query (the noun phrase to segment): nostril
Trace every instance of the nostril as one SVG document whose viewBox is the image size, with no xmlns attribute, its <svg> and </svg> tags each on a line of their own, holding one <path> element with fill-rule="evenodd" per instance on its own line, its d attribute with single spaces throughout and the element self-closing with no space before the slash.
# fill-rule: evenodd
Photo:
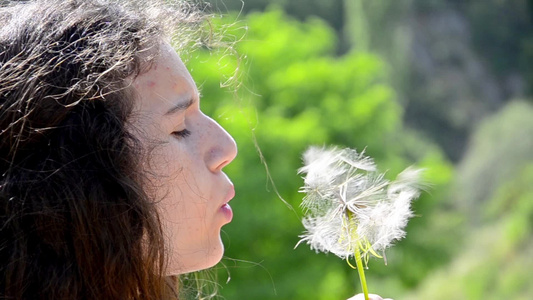
<svg viewBox="0 0 533 300">
<path fill-rule="evenodd" d="M 237 154 L 237 149 L 238 148 L 234 147 L 233 148 L 224 150 L 225 149 L 218 149 L 221 151 L 213 151 L 212 154 L 213 161 L 217 162 L 213 165 L 215 166 L 213 171 L 221 171 L 222 169 L 233 161 Z"/>
<path fill-rule="evenodd" d="M 232 161 L 230 160 L 226 160 L 222 162 L 216 169 L 216 171 L 220 171 Z"/>
<path fill-rule="evenodd" d="M 212 168 L 210 169 L 214 172 L 221 171 L 222 169 L 233 161 L 237 154 L 237 149 L 236 144 L 232 137 L 225 133 L 226 137 L 224 142 L 217 147 L 209 151 L 209 159 L 211 163 Z"/>
</svg>

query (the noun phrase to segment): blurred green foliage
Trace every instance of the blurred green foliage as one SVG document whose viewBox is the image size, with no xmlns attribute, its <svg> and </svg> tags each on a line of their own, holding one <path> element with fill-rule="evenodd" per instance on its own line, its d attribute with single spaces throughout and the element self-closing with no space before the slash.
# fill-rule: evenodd
<svg viewBox="0 0 533 300">
<path fill-rule="evenodd" d="M 497 114 L 483 121 L 470 140 L 470 145 L 463 161 L 458 167 L 458 172 L 456 188 L 454 192 L 457 204 L 463 212 L 471 216 L 472 222 L 481 222 L 483 214 L 476 214 L 480 206 L 485 205 L 488 201 L 510 178 L 514 180 L 516 175 L 524 165 L 533 162 L 533 110 L 530 105 L 522 101 L 512 102 Z"/>
<path fill-rule="evenodd" d="M 533 2 L 526 0 L 497 0 L 475 1 L 447 0 L 412 0 L 390 1 L 345 0 L 345 24 L 343 37 L 355 48 L 378 53 L 391 65 L 391 83 L 405 109 L 404 119 L 407 125 L 425 133 L 426 137 L 438 143 L 450 159 L 456 162 L 460 160 L 467 146 L 469 135 L 481 119 L 501 108 L 511 99 L 532 94 L 533 82 Z"/>
<path fill-rule="evenodd" d="M 469 221 L 465 229 L 468 238 L 451 263 L 437 271 L 423 281 L 418 289 L 404 299 L 441 299 L 476 300 L 499 299 L 530 299 L 533 294 L 533 279 L 530 274 L 533 267 L 533 157 L 532 146 L 533 122 L 532 124 L 533 108 L 529 103 L 517 101 L 509 104 L 504 110 L 484 121 L 474 134 L 466 157 L 457 172 L 455 196 L 459 209 Z"/>
<path fill-rule="evenodd" d="M 303 229 L 299 204 L 303 195 L 297 192 L 302 182 L 296 171 L 301 165 L 300 155 L 310 145 L 336 145 L 366 150 L 391 178 L 412 163 L 428 169 L 425 180 L 432 184 L 431 193 L 425 194 L 415 204 L 416 217 L 408 227 L 409 237 L 387 252 L 389 267 L 379 260 L 371 261 L 369 273 L 369 289 L 391 294 L 400 294 L 414 287 L 433 269 L 448 262 L 460 236 L 455 234 L 444 236 L 445 231 L 457 233 L 461 218 L 453 213 L 441 213 L 440 207 L 445 206 L 446 189 L 453 175 L 453 170 L 440 149 L 417 134 L 404 128 L 402 118 L 403 111 L 390 84 L 387 66 L 380 57 L 368 52 L 354 51 L 339 57 L 335 55 L 337 38 L 333 30 L 320 19 L 311 18 L 305 22 L 295 21 L 277 9 L 247 15 L 242 22 L 236 22 L 226 31 L 227 35 L 240 37 L 244 23 L 248 27 L 246 35 L 235 47 L 236 53 L 246 54 L 246 58 L 239 59 L 226 48 L 215 51 L 200 51 L 187 64 L 202 91 L 202 109 L 214 118 L 234 136 L 239 146 L 239 154 L 236 160 L 225 169 L 236 185 L 237 196 L 232 202 L 235 214 L 234 221 L 223 229 L 227 257 L 219 268 L 221 282 L 231 275 L 229 283 L 221 285 L 221 295 L 230 299 L 345 299 L 359 291 L 357 275 L 345 262 L 332 255 L 315 254 L 305 245 L 294 248 Z M 220 90 L 220 82 L 226 82 L 238 67 L 241 87 L 236 90 L 234 85 Z M 267 165 L 262 165 L 261 156 Z"/>
</svg>

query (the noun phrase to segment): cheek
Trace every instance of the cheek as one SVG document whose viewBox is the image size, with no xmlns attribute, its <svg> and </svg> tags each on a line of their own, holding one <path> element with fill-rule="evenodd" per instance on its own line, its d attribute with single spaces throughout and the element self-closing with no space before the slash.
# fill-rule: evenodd
<svg viewBox="0 0 533 300">
<path fill-rule="evenodd" d="M 150 173 L 149 175 L 156 178 L 165 179 L 169 180 L 180 176 L 180 175 L 186 167 L 186 162 L 190 159 L 186 153 L 176 141 L 170 141 L 168 142 L 160 143 L 159 145 L 155 146 L 149 155 L 149 162 L 147 167 Z"/>
<path fill-rule="evenodd" d="M 180 190 L 184 190 L 178 186 L 184 185 L 186 175 L 184 174 L 183 155 L 179 154 L 177 150 L 170 147 L 170 142 L 160 143 L 159 143 L 146 147 L 146 156 L 142 167 L 145 180 L 144 188 L 150 197 L 156 202 L 163 202 L 168 197 L 172 195 L 172 198 L 182 197 Z M 166 202 L 166 205 L 171 204 Z"/>
<path fill-rule="evenodd" d="M 194 149 L 188 149 L 186 143 L 174 141 L 161 146 L 153 151 L 149 169 L 149 176 L 155 188 L 155 194 L 158 200 L 164 200 L 169 204 L 178 203 L 186 209 L 190 215 L 199 215 L 194 210 L 195 206 L 200 206 L 205 202 L 204 191 L 204 174 L 202 174 L 202 166 L 197 155 L 194 155 Z"/>
<path fill-rule="evenodd" d="M 207 216 L 207 211 L 206 202 L 196 198 L 194 193 L 189 193 L 191 191 L 172 189 L 158 204 L 159 213 L 165 225 L 164 227 L 172 231 L 176 231 L 180 234 L 184 234 L 197 231 L 204 227 L 205 220 Z"/>
</svg>

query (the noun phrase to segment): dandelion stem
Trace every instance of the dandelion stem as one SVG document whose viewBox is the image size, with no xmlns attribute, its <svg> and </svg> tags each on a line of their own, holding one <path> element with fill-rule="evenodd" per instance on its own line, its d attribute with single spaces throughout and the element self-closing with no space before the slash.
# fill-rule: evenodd
<svg viewBox="0 0 533 300">
<path fill-rule="evenodd" d="M 356 268 L 358 272 L 365 300 L 369 300 L 368 291 L 365 274 L 364 272 L 364 268 L 362 260 L 361 251 L 365 251 L 360 247 L 362 247 L 361 243 L 355 241 L 354 245 L 355 245 L 354 254 L 356 262 Z M 354 217 L 355 219 L 354 213 L 348 210 L 347 213 L 350 225 L 356 227 Z M 355 230 L 351 230 L 351 234 L 354 241 L 359 240 Z"/>
<path fill-rule="evenodd" d="M 362 247 L 360 242 L 358 241 L 358 237 L 355 230 L 356 227 L 354 218 L 355 218 L 354 213 L 348 210 L 347 213 L 350 225 L 354 227 L 351 231 L 352 239 L 358 242 L 352 243 L 355 245 L 354 254 L 356 262 L 356 268 L 358 272 L 362 288 L 364 294 L 365 300 L 369 300 L 368 292 L 362 259 L 361 255 Z"/>
<path fill-rule="evenodd" d="M 362 288 L 364 294 L 365 300 L 369 300 L 368 291 L 362 260 L 359 246 L 356 246 L 356 248 L 354 252 L 356 263 L 357 269 L 359 276 Z"/>
</svg>

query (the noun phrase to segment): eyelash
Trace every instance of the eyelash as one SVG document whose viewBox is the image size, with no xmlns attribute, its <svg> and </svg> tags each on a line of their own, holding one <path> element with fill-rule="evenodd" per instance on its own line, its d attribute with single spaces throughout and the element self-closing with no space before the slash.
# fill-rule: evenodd
<svg viewBox="0 0 533 300">
<path fill-rule="evenodd" d="M 185 138 L 191 135 L 191 133 L 188 129 L 184 129 L 180 131 L 176 131 L 172 132 L 172 135 L 179 139 Z"/>
</svg>

